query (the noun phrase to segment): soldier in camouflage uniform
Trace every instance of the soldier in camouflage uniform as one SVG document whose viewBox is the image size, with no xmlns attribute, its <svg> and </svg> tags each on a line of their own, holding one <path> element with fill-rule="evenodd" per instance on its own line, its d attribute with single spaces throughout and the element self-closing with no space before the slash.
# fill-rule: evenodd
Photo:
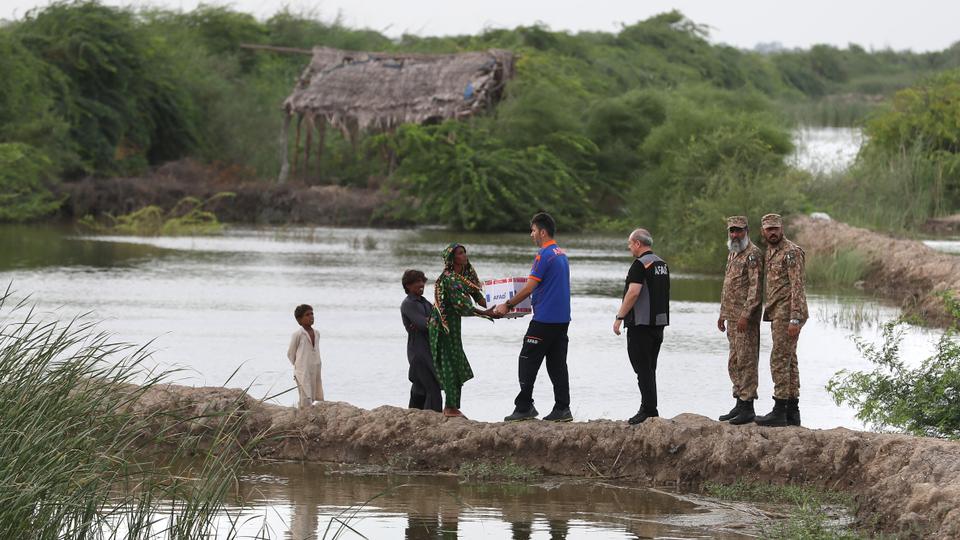
<svg viewBox="0 0 960 540">
<path fill-rule="evenodd" d="M 784 237 L 781 216 L 776 214 L 766 214 L 761 221 L 763 235 L 768 245 L 765 255 L 765 292 L 766 308 L 762 319 L 771 322 L 773 345 L 770 360 L 771 372 L 774 384 L 774 408 L 769 415 L 755 417 L 757 425 L 772 426 L 800 425 L 800 415 L 798 406 L 800 385 L 796 350 L 798 338 L 802 327 L 808 317 L 808 311 L 805 293 L 805 254 L 801 248 Z"/>
<path fill-rule="evenodd" d="M 752 243 L 749 236 L 748 219 L 744 216 L 727 217 L 729 251 L 722 291 L 720 313 L 717 323 L 718 330 L 726 332 L 729 344 L 728 371 L 733 387 L 733 396 L 736 401 L 735 407 L 727 414 L 720 416 L 719 420 L 738 425 L 753 422 L 755 417 L 754 401 L 757 397 L 762 284 L 763 255 L 759 247 Z"/>
</svg>

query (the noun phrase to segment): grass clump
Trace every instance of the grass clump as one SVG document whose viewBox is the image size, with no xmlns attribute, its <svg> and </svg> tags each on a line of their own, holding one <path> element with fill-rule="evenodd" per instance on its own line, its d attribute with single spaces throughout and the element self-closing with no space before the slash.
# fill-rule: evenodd
<svg viewBox="0 0 960 540">
<path fill-rule="evenodd" d="M 872 328 L 881 324 L 881 317 L 879 309 L 875 306 L 870 306 L 858 302 L 856 303 L 844 303 L 838 309 L 834 310 L 827 309 L 823 307 L 819 308 L 816 315 L 817 320 L 831 325 L 838 328 L 842 328 L 858 332 L 865 327 Z"/>
<path fill-rule="evenodd" d="M 806 275 L 809 282 L 813 285 L 826 288 L 837 287 L 853 287 L 856 283 L 864 280 L 869 273 L 871 264 L 867 256 L 862 252 L 855 250 L 841 250 L 837 249 L 828 254 L 816 256 L 811 256 L 806 268 Z"/>
<path fill-rule="evenodd" d="M 517 482 L 523 482 L 538 479 L 541 475 L 540 470 L 518 464 L 510 460 L 505 460 L 501 462 L 494 462 L 482 460 L 477 460 L 461 464 L 458 470 L 458 476 L 467 480 L 479 481 L 502 480 Z"/>
<path fill-rule="evenodd" d="M 852 540 L 866 537 L 843 526 L 839 521 L 837 514 L 853 507 L 853 500 L 849 495 L 805 486 L 789 485 L 776 485 L 739 479 L 732 484 L 708 482 L 703 485 L 703 490 L 707 495 L 723 500 L 734 500 L 786 504 L 793 506 L 789 516 L 785 521 L 761 527 L 761 537 L 770 539 L 797 540 Z"/>
<path fill-rule="evenodd" d="M 740 479 L 731 484 L 708 482 L 703 485 L 703 490 L 707 495 L 723 500 L 734 500 L 791 504 L 798 506 L 821 505 L 827 504 L 849 506 L 853 502 L 849 496 L 841 493 L 821 490 L 807 486 L 789 485 L 780 485 L 758 482 L 753 482 Z"/>
<path fill-rule="evenodd" d="M 105 219 L 100 221 L 89 215 L 79 220 L 79 225 L 85 229 L 100 233 L 147 236 L 206 235 L 222 233 L 223 226 L 214 213 L 203 209 L 213 201 L 236 196 L 229 192 L 221 192 L 206 200 L 201 200 L 193 196 L 182 198 L 171 210 L 165 211 L 157 205 L 150 205 L 130 213 L 118 216 L 106 215 Z"/>
<path fill-rule="evenodd" d="M 137 401 L 164 377 L 147 373 L 146 380 L 135 385 L 144 374 L 141 364 L 148 355 L 144 349 L 118 342 L 96 329 L 96 324 L 81 317 L 65 322 L 43 320 L 23 301 L 14 303 L 9 286 L 0 298 L 0 538 L 70 539 L 141 538 L 197 538 L 217 531 L 217 520 L 225 517 L 223 498 L 233 489 L 237 472 L 246 460 L 246 448 L 238 442 L 241 403 L 221 404 L 214 413 L 136 411 Z M 162 458 L 148 458 L 155 450 L 163 449 Z"/>
</svg>

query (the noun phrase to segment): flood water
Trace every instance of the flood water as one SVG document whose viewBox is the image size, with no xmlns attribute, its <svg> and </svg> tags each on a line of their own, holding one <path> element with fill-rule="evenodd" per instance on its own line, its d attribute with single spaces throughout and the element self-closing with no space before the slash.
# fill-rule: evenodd
<svg viewBox="0 0 960 540">
<path fill-rule="evenodd" d="M 691 538 L 741 539 L 749 537 L 722 525 L 744 519 L 722 508 L 706 507 L 660 492 L 596 481 L 545 480 L 532 485 L 463 482 L 452 476 L 408 476 L 329 473 L 323 466 L 304 464 L 276 464 L 252 470 L 240 480 L 239 490 L 244 503 L 241 522 L 246 522 L 237 532 L 243 537 L 265 530 L 274 538 L 330 538 L 342 529 L 342 537 L 422 540 L 444 538 L 586 539 Z"/>
<path fill-rule="evenodd" d="M 154 339 L 152 363 L 164 369 L 183 368 L 173 378 L 181 384 L 247 387 L 254 397 L 270 396 L 293 387 L 291 366 L 285 357 L 288 338 L 297 327 L 292 314 L 295 304 L 310 303 L 315 309 L 326 398 L 370 409 L 385 405 L 404 407 L 408 398 L 406 336 L 398 310 L 404 295 L 399 280 L 404 269 L 418 267 L 434 278 L 441 269 L 440 251 L 451 239 L 464 243 L 481 278 L 525 276 L 536 250 L 525 234 L 454 234 L 446 231 L 309 228 L 231 228 L 220 237 L 85 237 L 68 228 L 4 226 L 0 228 L 0 281 L 12 283 L 19 297 L 30 294 L 44 316 L 65 318 L 89 311 L 122 340 L 142 344 Z M 334 476 L 296 466 L 268 466 L 249 474 L 243 488 L 257 510 L 267 517 L 276 539 L 294 526 L 324 529 L 334 514 L 398 483 L 413 483 L 371 503 L 361 513 L 361 533 L 370 538 L 435 538 L 454 526 L 463 538 L 537 538 L 738 537 L 721 529 L 688 528 L 676 515 L 703 511 L 651 492 L 595 487 L 492 487 L 460 485 L 455 479 Z M 611 328 L 626 271 L 632 260 L 621 237 L 560 234 L 558 240 L 570 256 L 572 291 L 569 361 L 573 415 L 578 422 L 599 418 L 627 419 L 638 409 L 639 394 L 626 352 L 625 338 L 614 336 Z M 658 369 L 660 413 L 667 418 L 686 412 L 715 417 L 733 405 L 726 368 L 727 340 L 716 328 L 721 279 L 674 272 L 672 284 L 672 324 L 666 331 Z M 799 340 L 803 425 L 813 428 L 863 428 L 851 409 L 835 406 L 823 387 L 838 369 L 869 369 L 850 337 L 877 339 L 881 322 L 897 316 L 897 310 L 855 293 L 837 293 L 809 291 L 811 317 Z M 472 419 L 497 422 L 512 411 L 517 386 L 517 358 L 528 320 L 464 320 L 464 346 L 476 376 L 463 387 L 463 411 Z M 906 357 L 919 359 L 931 351 L 938 332 L 910 327 L 901 351 Z M 759 409 L 769 409 L 772 387 L 767 360 L 770 349 L 769 325 L 762 329 Z M 544 369 L 534 395 L 538 409 L 545 414 L 552 406 L 552 390 Z M 271 400 L 289 406 L 297 400 L 293 390 Z"/>
<path fill-rule="evenodd" d="M 297 327 L 291 311 L 300 302 L 315 307 L 326 398 L 370 409 L 383 405 L 405 406 L 408 399 L 406 336 L 398 309 L 404 295 L 399 279 L 404 269 L 418 267 L 434 278 L 441 269 L 440 250 L 452 239 L 464 243 L 481 279 L 526 275 L 536 249 L 525 234 L 455 234 L 443 231 L 310 228 L 231 229 L 217 237 L 91 237 L 51 228 L 4 227 L 0 247 L 0 279 L 31 298 L 45 311 L 66 317 L 89 311 L 121 339 L 140 344 L 153 340 L 153 363 L 164 369 L 183 368 L 174 377 L 179 384 L 248 387 L 255 397 L 269 396 L 293 387 L 291 367 L 285 356 L 289 336 Z M 626 353 L 625 337 L 613 335 L 611 328 L 627 268 L 632 260 L 621 238 L 610 236 L 558 236 L 570 258 L 572 289 L 569 361 L 573 416 L 578 420 L 630 417 L 638 408 L 639 395 Z M 721 280 L 716 276 L 687 275 L 674 271 L 672 286 L 672 324 L 666 331 L 658 371 L 661 414 L 670 417 L 685 412 L 714 416 L 729 410 L 731 391 L 726 369 L 727 341 L 716 327 Z M 896 316 L 898 311 L 861 295 L 809 292 L 811 318 L 798 342 L 804 426 L 864 428 L 849 409 L 835 406 L 823 387 L 837 370 L 869 367 L 856 351 L 851 335 L 872 339 L 879 335 L 878 323 Z M 517 359 L 528 318 L 490 322 L 467 317 L 463 327 L 464 346 L 476 376 L 463 387 L 463 412 L 475 420 L 498 421 L 511 412 L 517 386 Z M 759 408 L 769 406 L 772 387 L 767 360 L 770 348 L 769 326 L 762 329 Z M 931 349 L 932 332 L 910 328 L 903 354 L 916 357 Z M 545 414 L 552 406 L 552 389 L 544 371 L 535 392 L 536 406 Z M 295 390 L 272 400 L 290 406 L 297 400 Z M 432 284 L 425 293 L 432 299 Z"/>
<path fill-rule="evenodd" d="M 863 142 L 863 134 L 859 128 L 849 127 L 818 127 L 804 126 L 793 131 L 794 153 L 786 159 L 789 165 L 815 173 L 833 173 L 842 171 L 851 165 L 855 159 Z"/>
</svg>

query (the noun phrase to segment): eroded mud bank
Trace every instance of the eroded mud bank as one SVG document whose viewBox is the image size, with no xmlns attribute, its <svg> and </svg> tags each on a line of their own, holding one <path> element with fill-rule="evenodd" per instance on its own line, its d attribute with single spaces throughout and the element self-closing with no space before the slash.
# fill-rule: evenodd
<svg viewBox="0 0 960 540">
<path fill-rule="evenodd" d="M 939 252 L 916 240 L 895 238 L 865 229 L 850 226 L 841 222 L 800 217 L 792 221 L 786 235 L 792 238 L 805 249 L 809 257 L 826 256 L 837 252 L 858 251 L 869 261 L 869 270 L 863 285 L 865 289 L 897 301 L 906 313 L 918 315 L 931 324 L 944 326 L 952 323 L 952 318 L 948 315 L 942 295 L 947 292 L 960 297 L 960 257 Z"/>
<path fill-rule="evenodd" d="M 458 419 L 449 420 L 436 413 L 385 406 L 369 411 L 339 402 L 323 402 L 306 411 L 262 403 L 237 390 L 172 386 L 151 388 L 135 405 L 141 413 L 172 412 L 176 414 L 155 415 L 157 422 L 175 423 L 174 419 L 227 410 L 239 402 L 243 415 L 243 437 L 267 435 L 254 449 L 258 458 L 366 464 L 383 464 L 400 460 L 420 470 L 455 470 L 461 463 L 473 460 L 509 460 L 553 474 L 589 477 L 603 476 L 629 478 L 644 486 L 669 484 L 696 485 L 704 481 L 731 482 L 739 478 L 782 483 L 803 483 L 854 494 L 859 504 L 857 516 L 864 526 L 933 538 L 960 538 L 960 443 L 898 435 L 857 432 L 846 429 L 766 428 L 755 426 L 733 426 L 696 415 L 683 414 L 671 419 L 653 419 L 635 428 L 621 421 L 601 420 L 561 424 L 533 421 L 519 424 L 487 423 Z M 180 423 L 176 429 L 202 435 L 209 429 L 209 421 Z"/>
</svg>

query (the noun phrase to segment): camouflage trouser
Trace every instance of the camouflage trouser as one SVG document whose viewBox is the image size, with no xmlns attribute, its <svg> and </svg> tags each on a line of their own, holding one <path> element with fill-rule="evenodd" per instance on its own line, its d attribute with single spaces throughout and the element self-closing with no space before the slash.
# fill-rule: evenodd
<svg viewBox="0 0 960 540">
<path fill-rule="evenodd" d="M 796 353 L 797 339 L 791 338 L 787 332 L 789 321 L 783 320 L 774 320 L 771 325 L 773 344 L 770 359 L 770 366 L 774 387 L 774 397 L 780 399 L 791 399 L 798 398 L 800 388 L 798 362 Z"/>
<path fill-rule="evenodd" d="M 746 331 L 738 332 L 736 328 L 737 320 L 726 320 L 726 332 L 729 344 L 728 371 L 733 387 L 733 397 L 742 400 L 752 400 L 757 399 L 760 321 L 749 321 Z"/>
</svg>

